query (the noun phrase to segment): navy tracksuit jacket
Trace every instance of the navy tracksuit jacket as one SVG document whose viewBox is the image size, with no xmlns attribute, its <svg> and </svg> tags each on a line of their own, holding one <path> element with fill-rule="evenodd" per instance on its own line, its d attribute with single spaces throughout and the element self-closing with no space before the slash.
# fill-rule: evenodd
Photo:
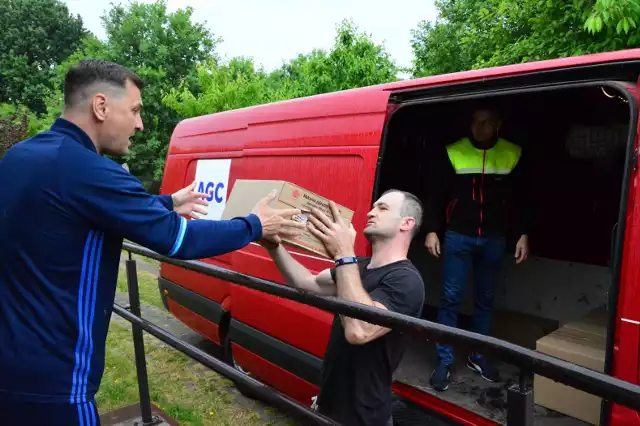
<svg viewBox="0 0 640 426">
<path fill-rule="evenodd" d="M 154 196 L 147 193 L 139 181 L 115 162 L 98 154 L 89 136 L 73 123 L 59 118 L 50 130 L 14 145 L 0 161 L 0 402 L 0 418 L 8 418 L 21 407 L 32 412 L 33 404 L 54 403 L 73 416 L 60 424 L 97 425 L 92 404 L 103 373 L 106 336 L 113 305 L 123 237 L 165 255 L 183 259 L 206 258 L 241 248 L 262 236 L 261 224 L 256 215 L 225 221 L 187 220 L 173 211 L 171 196 Z"/>
</svg>

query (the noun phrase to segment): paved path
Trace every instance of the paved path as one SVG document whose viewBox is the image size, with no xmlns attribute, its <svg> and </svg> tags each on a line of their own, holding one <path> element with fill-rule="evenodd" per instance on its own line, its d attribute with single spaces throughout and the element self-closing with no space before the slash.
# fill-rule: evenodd
<svg viewBox="0 0 640 426">
<path fill-rule="evenodd" d="M 214 356 L 219 357 L 216 345 L 205 339 L 197 333 L 190 329 L 165 310 L 157 308 L 153 306 L 141 304 L 141 313 L 143 318 L 166 330 L 182 340 Z M 291 417 L 275 408 L 258 401 L 248 398 L 238 392 L 235 387 L 231 387 L 230 390 L 236 403 L 249 408 L 259 414 L 264 425 L 282 426 L 287 425 L 295 425 Z M 158 267 L 154 265 L 138 259 L 136 263 L 138 271 L 141 270 L 158 275 Z M 128 295 L 125 293 L 116 292 L 116 301 L 119 305 L 126 306 L 129 304 Z M 122 270 L 124 270 L 124 261 L 129 258 L 123 254 L 121 261 Z M 125 320 L 114 314 L 114 320 L 125 321 Z"/>
</svg>

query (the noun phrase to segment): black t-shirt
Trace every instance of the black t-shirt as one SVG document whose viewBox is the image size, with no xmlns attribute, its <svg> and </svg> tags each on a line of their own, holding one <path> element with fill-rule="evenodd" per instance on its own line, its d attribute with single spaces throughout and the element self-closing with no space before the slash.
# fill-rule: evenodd
<svg viewBox="0 0 640 426">
<path fill-rule="evenodd" d="M 381 337 L 362 345 L 353 345 L 347 342 L 340 317 L 336 315 L 334 319 L 328 345 L 325 353 L 322 372 L 321 389 L 318 402 L 320 412 L 345 425 L 352 426 L 381 426 L 386 425 L 391 414 L 391 388 L 393 373 L 399 364 L 405 351 L 405 336 L 399 331 L 393 330 Z M 409 260 L 398 261 L 381 267 L 366 269 L 371 258 L 358 258 L 361 279 L 364 287 L 372 299 L 384 305 L 388 310 L 417 317 L 421 316 L 425 291 L 423 281 L 418 271 Z M 332 278 L 336 281 L 335 270 L 331 269 Z"/>
</svg>

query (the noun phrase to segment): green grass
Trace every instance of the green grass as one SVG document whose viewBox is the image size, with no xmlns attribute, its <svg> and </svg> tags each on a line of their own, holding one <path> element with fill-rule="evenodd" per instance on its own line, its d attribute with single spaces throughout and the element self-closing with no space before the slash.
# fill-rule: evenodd
<svg viewBox="0 0 640 426">
<path fill-rule="evenodd" d="M 182 425 L 269 425 L 252 409 L 255 403 L 240 404 L 235 398 L 236 392 L 231 381 L 201 365 L 155 338 L 145 333 L 145 348 L 151 401 Z M 106 355 L 105 370 L 100 390 L 96 397 L 99 409 L 101 413 L 139 402 L 131 328 L 129 323 L 114 315 L 112 319 L 106 345 Z M 165 311 L 158 288 L 157 276 L 138 267 L 137 272 L 141 304 L 154 307 Z M 118 277 L 117 291 L 127 295 L 128 289 L 125 268 L 121 266 Z M 262 410 L 269 417 L 277 417 L 277 411 L 268 407 Z M 123 256 L 128 259 L 128 254 L 123 251 Z M 286 424 L 295 425 L 294 421 Z M 143 258 L 134 257 L 137 261 Z"/>
<path fill-rule="evenodd" d="M 160 263 L 160 262 L 154 259 L 148 257 L 135 254 L 132 253 L 132 258 L 138 261 L 140 261 L 159 267 Z M 124 259 L 129 259 L 129 252 L 125 250 L 122 250 L 121 254 L 121 258 Z"/>
<path fill-rule="evenodd" d="M 249 407 L 239 404 L 232 392 L 233 383 L 205 367 L 193 362 L 186 356 L 145 333 L 145 346 L 151 401 L 182 425 L 249 425 L 264 424 L 259 415 Z M 100 413 L 107 412 L 139 401 L 133 346 L 130 325 L 123 320 L 113 318 L 107 339 L 105 370 L 101 386 L 96 398 Z"/>
<path fill-rule="evenodd" d="M 138 284 L 141 304 L 150 305 L 164 310 L 161 297 L 159 292 L 158 285 L 157 276 L 149 272 L 137 268 Z M 117 284 L 117 291 L 124 293 L 128 293 L 128 287 L 125 268 L 121 266 Z"/>
</svg>

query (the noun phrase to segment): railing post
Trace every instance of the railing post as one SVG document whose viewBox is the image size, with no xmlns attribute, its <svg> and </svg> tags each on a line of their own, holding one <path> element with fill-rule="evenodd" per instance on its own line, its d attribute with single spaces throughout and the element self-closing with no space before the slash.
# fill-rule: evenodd
<svg viewBox="0 0 640 426">
<path fill-rule="evenodd" d="M 158 424 L 160 420 L 152 418 L 152 412 L 149 392 L 144 345 L 142 328 L 136 324 L 132 324 L 132 329 L 134 348 L 136 366 L 138 382 L 142 423 L 143 426 L 150 426 Z M 136 261 L 130 258 L 126 262 L 126 269 L 130 308 L 131 313 L 137 317 L 141 317 L 141 313 L 138 283 L 136 265 Z"/>
<path fill-rule="evenodd" d="M 528 385 L 527 380 L 529 375 L 527 371 L 521 370 L 519 383 L 511 386 L 508 391 L 507 400 L 507 426 L 533 426 L 534 402 L 533 393 L 533 389 Z"/>
</svg>

